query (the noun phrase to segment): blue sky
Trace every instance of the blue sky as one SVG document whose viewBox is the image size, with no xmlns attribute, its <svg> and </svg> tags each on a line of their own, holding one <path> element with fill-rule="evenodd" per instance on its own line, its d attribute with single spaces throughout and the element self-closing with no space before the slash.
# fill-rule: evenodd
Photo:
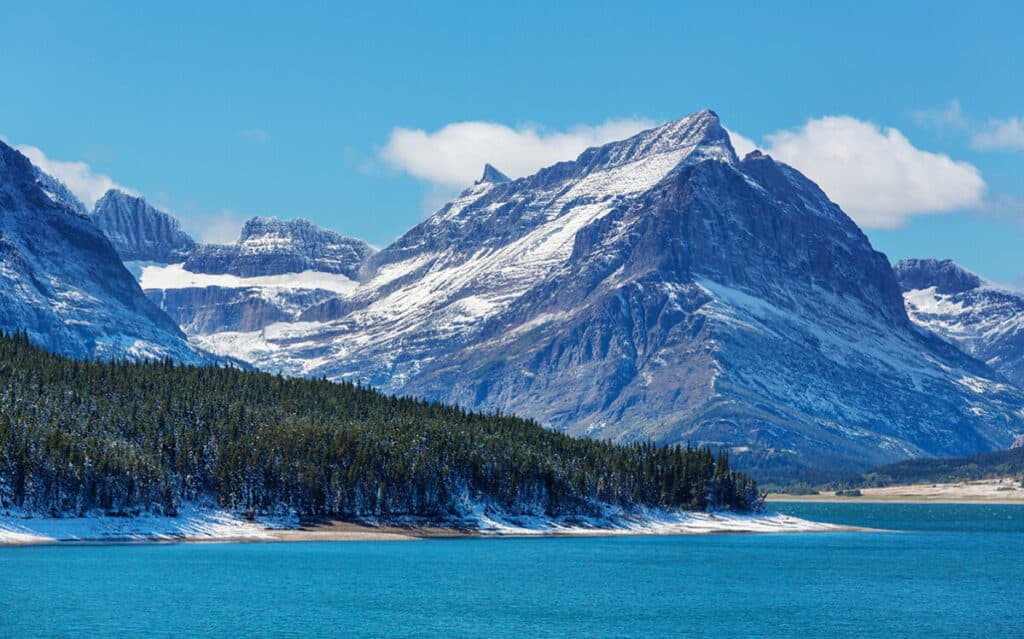
<svg viewBox="0 0 1024 639">
<path fill-rule="evenodd" d="M 103 175 L 178 215 L 197 236 L 225 239 L 250 215 L 303 217 L 382 246 L 416 223 L 474 173 L 481 157 L 520 173 L 578 147 L 708 107 L 716 110 L 726 126 L 816 178 L 862 224 L 875 246 L 894 259 L 909 256 L 951 257 L 997 281 L 1014 282 L 1024 276 L 1024 50 L 1019 33 L 1024 17 L 1021 3 L 692 3 L 361 3 L 226 4 L 3 3 L 4 47 L 0 62 L 0 134 L 12 144 L 33 146 L 50 161 L 82 180 L 81 189 L 103 187 Z"/>
</svg>

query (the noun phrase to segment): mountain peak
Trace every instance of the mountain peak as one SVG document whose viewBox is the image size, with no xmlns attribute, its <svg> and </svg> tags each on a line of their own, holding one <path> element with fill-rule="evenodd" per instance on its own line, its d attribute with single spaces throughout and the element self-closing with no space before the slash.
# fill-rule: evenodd
<svg viewBox="0 0 1024 639">
<path fill-rule="evenodd" d="M 60 182 L 40 170 L 23 154 L 0 140 L 0 210 L 5 209 L 51 207 L 55 205 L 78 212 L 82 212 L 75 204 L 76 200 L 64 187 Z M 65 201 L 64 192 L 73 201 Z"/>
<path fill-rule="evenodd" d="M 601 168 L 611 168 L 659 156 L 666 157 L 673 156 L 680 165 L 694 164 L 708 160 L 717 161 L 736 166 L 739 161 L 716 112 L 706 109 L 640 132 L 627 139 L 588 149 L 576 160 L 576 164 Z"/>
<path fill-rule="evenodd" d="M 195 246 L 194 240 L 182 230 L 177 219 L 169 214 L 150 205 L 143 197 L 115 189 L 110 189 L 97 202 L 90 217 L 93 223 L 104 232 L 122 260 L 131 261 L 137 260 L 163 262 L 182 261 Z"/>
<path fill-rule="evenodd" d="M 994 285 L 951 260 L 923 259 L 907 259 L 899 262 L 893 268 L 901 287 L 908 315 L 915 324 L 955 345 L 963 351 L 989 365 L 1019 387 L 1024 387 L 1024 324 L 1020 321 L 1024 314 L 1024 294 Z"/>
<path fill-rule="evenodd" d="M 175 226 L 179 226 L 179 222 L 175 218 L 151 205 L 143 196 L 116 188 L 111 188 L 106 191 L 93 207 L 91 215 L 95 217 L 98 213 L 118 207 L 137 207 L 141 210 L 150 210 L 169 217 Z"/>
<path fill-rule="evenodd" d="M 925 289 L 935 287 L 937 292 L 941 294 L 952 294 L 961 293 L 981 287 L 985 283 L 978 275 L 966 269 L 950 259 L 941 260 L 929 258 L 919 259 L 903 259 L 896 263 L 893 268 L 901 287 L 904 291 Z"/>
<path fill-rule="evenodd" d="M 749 155 L 741 165 L 716 113 L 705 110 L 599 147 L 506 184 L 471 188 L 363 264 L 358 285 L 307 308 L 285 330 L 219 330 L 202 341 L 260 367 L 340 379 L 360 379 L 391 392 L 456 403 L 473 410 L 515 412 L 570 433 L 623 441 L 642 439 L 668 444 L 691 442 L 744 451 L 737 460 L 751 467 L 806 477 L 850 472 L 907 456 L 960 454 L 1006 446 L 1024 427 L 1024 396 L 952 346 L 911 326 L 889 261 L 819 188 L 797 171 L 764 155 Z M 289 238 L 268 236 L 218 272 L 268 274 L 267 262 L 299 272 L 328 266 L 289 258 Z M 207 307 L 193 304 L 192 317 L 201 319 Z"/>
<path fill-rule="evenodd" d="M 486 163 L 483 172 L 482 177 L 475 182 L 474 185 L 479 185 L 487 183 L 496 184 L 503 183 L 511 181 L 509 177 L 497 169 L 489 163 Z"/>
<path fill-rule="evenodd" d="M 203 245 L 196 248 L 185 263 L 185 269 L 195 273 L 218 274 L 230 274 L 242 277 L 251 277 L 310 271 L 343 274 L 351 278 L 355 278 L 364 260 L 375 250 L 363 240 L 351 238 L 321 227 L 308 220 L 300 218 L 285 220 L 274 217 L 252 217 L 244 223 L 238 243 L 227 245 Z"/>
<path fill-rule="evenodd" d="M 677 119 L 672 120 L 650 130 L 656 138 L 661 140 L 665 143 L 690 145 L 695 143 L 700 145 L 707 144 L 715 145 L 728 140 L 728 136 L 721 124 L 719 117 L 713 110 L 705 109 Z"/>
<path fill-rule="evenodd" d="M 100 208 L 100 203 L 106 201 L 139 202 L 146 204 L 146 201 L 144 197 L 115 188 L 112 188 L 106 191 L 94 207 L 95 210 Z"/>
<path fill-rule="evenodd" d="M 240 243 L 255 237 L 273 234 L 293 238 L 304 237 L 314 235 L 339 235 L 331 231 L 323 228 L 304 218 L 282 219 L 275 217 L 265 217 L 255 216 L 245 221 L 240 236 Z"/>
</svg>

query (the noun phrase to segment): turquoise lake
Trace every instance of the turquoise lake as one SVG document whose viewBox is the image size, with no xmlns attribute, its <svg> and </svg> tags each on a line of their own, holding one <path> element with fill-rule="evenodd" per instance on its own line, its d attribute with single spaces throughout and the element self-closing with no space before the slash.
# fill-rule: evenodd
<svg viewBox="0 0 1024 639">
<path fill-rule="evenodd" d="M 817 637 L 1023 637 L 1024 628 L 1024 505 L 773 504 L 773 509 L 811 519 L 898 530 L 903 532 L 657 537 L 435 540 L 411 542 L 248 544 L 85 545 L 0 548 L 0 637 L 346 637 L 769 637 L 811 639 Z"/>
</svg>

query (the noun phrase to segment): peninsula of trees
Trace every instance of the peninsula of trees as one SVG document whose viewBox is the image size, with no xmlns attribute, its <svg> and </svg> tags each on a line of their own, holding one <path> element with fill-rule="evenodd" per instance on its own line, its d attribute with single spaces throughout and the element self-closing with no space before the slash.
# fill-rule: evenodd
<svg viewBox="0 0 1024 639">
<path fill-rule="evenodd" d="M 223 367 L 180 366 L 170 362 L 84 361 L 58 356 L 37 348 L 23 335 L 0 335 L 0 508 L 53 516 L 75 516 L 93 513 L 128 515 L 145 511 L 174 514 L 183 503 L 209 503 L 238 512 L 265 513 L 292 511 L 303 517 L 386 518 L 407 515 L 442 518 L 457 516 L 484 505 L 505 513 L 551 516 L 596 515 L 609 506 L 628 510 L 648 508 L 751 511 L 760 507 L 761 497 L 753 479 L 729 469 L 727 454 L 703 448 L 614 443 L 574 438 L 545 429 L 535 422 L 507 415 L 475 413 L 435 403 L 385 395 L 356 384 L 284 377 Z"/>
</svg>

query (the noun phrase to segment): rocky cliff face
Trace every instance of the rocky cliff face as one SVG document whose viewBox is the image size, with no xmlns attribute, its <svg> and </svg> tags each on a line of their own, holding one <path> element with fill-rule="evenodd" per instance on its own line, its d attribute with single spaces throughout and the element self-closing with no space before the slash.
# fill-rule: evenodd
<svg viewBox="0 0 1024 639">
<path fill-rule="evenodd" d="M 152 301 L 176 320 L 190 336 L 220 335 L 224 339 L 234 339 L 227 336 L 262 330 L 274 324 L 300 321 L 309 313 L 317 315 L 319 307 L 354 289 L 360 268 L 374 251 L 368 244 L 318 227 L 307 220 L 280 220 L 272 218 L 253 218 L 245 223 L 238 242 L 231 245 L 197 245 L 184 254 L 156 261 L 162 264 L 135 264 L 141 284 Z"/>
<path fill-rule="evenodd" d="M 895 274 L 903 291 L 918 290 L 934 288 L 936 293 L 943 295 L 954 295 L 978 289 L 985 284 L 979 276 L 965 269 L 951 260 L 923 259 L 906 259 L 896 263 L 893 268 Z"/>
<path fill-rule="evenodd" d="M 135 261 L 174 262 L 184 260 L 196 247 L 194 240 L 180 228 L 180 224 L 174 217 L 149 205 L 143 198 L 112 189 L 97 202 L 91 217 L 93 222 L 108 238 L 123 261 Z"/>
<path fill-rule="evenodd" d="M 297 321 L 308 313 L 319 315 L 317 309 L 355 288 L 359 270 L 373 250 L 368 244 L 315 226 L 309 221 L 254 218 L 246 222 L 236 245 L 198 245 L 182 232 L 176 219 L 149 206 L 143 200 L 112 191 L 102 198 L 92 218 L 114 242 L 152 301 L 168 314 L 191 336 L 256 331 L 275 323 Z"/>
<path fill-rule="evenodd" d="M 228 333 L 259 331 L 275 323 L 301 321 L 305 313 L 325 302 L 335 299 L 335 292 L 318 288 L 258 286 L 212 286 L 201 286 L 164 289 L 147 288 L 148 298 L 171 316 L 188 335 L 199 336 Z"/>
<path fill-rule="evenodd" d="M 304 219 L 284 220 L 257 217 L 249 220 L 244 225 L 238 243 L 231 245 L 207 245 L 198 247 L 185 261 L 185 268 L 192 272 L 210 274 L 229 274 L 241 277 L 254 277 L 311 271 L 343 275 L 355 279 L 363 262 L 374 250 L 363 241 L 347 237 L 319 227 Z"/>
<path fill-rule="evenodd" d="M 857 226 L 811 182 L 793 169 L 757 152 L 739 160 L 715 114 L 705 110 L 510 182 L 491 166 L 473 187 L 365 263 L 361 285 L 307 311 L 304 322 L 275 324 L 258 332 L 203 336 L 202 343 L 265 367 L 292 373 L 363 379 L 388 391 L 459 403 L 472 409 L 517 412 L 568 432 L 625 441 L 689 442 L 731 447 L 742 465 L 781 476 L 837 474 L 918 455 L 954 455 L 1006 447 L 1024 428 L 1024 395 L 981 363 L 913 325 L 905 314 L 900 287 L 885 257 L 874 251 Z"/>
<path fill-rule="evenodd" d="M 105 235 L 142 284 L 150 300 L 169 315 L 190 335 L 255 331 L 278 322 L 290 322 L 344 292 L 354 288 L 360 268 L 374 249 L 364 242 L 323 229 L 305 220 L 280 220 L 272 218 L 252 218 L 246 222 L 237 243 L 229 245 L 198 244 L 182 230 L 176 218 L 149 205 L 143 198 L 111 189 L 96 205 L 90 219 Z M 57 181 L 43 174 L 41 183 L 53 199 L 78 201 Z"/>
<path fill-rule="evenodd" d="M 950 260 L 913 259 L 899 262 L 893 267 L 901 285 L 908 314 L 914 322 L 960 348 L 967 353 L 985 362 L 1019 386 L 1024 386 L 1024 294 L 993 285 Z"/>
<path fill-rule="evenodd" d="M 175 323 L 148 300 L 102 233 L 84 216 L 66 202 L 68 193 L 55 188 L 53 178 L 39 179 L 40 171 L 18 152 L 0 142 L 0 283 L 0 328 L 7 332 L 25 330 L 33 341 L 50 350 L 76 357 L 171 357 L 180 361 L 196 363 L 216 361 L 211 357 L 192 348 Z"/>
</svg>

